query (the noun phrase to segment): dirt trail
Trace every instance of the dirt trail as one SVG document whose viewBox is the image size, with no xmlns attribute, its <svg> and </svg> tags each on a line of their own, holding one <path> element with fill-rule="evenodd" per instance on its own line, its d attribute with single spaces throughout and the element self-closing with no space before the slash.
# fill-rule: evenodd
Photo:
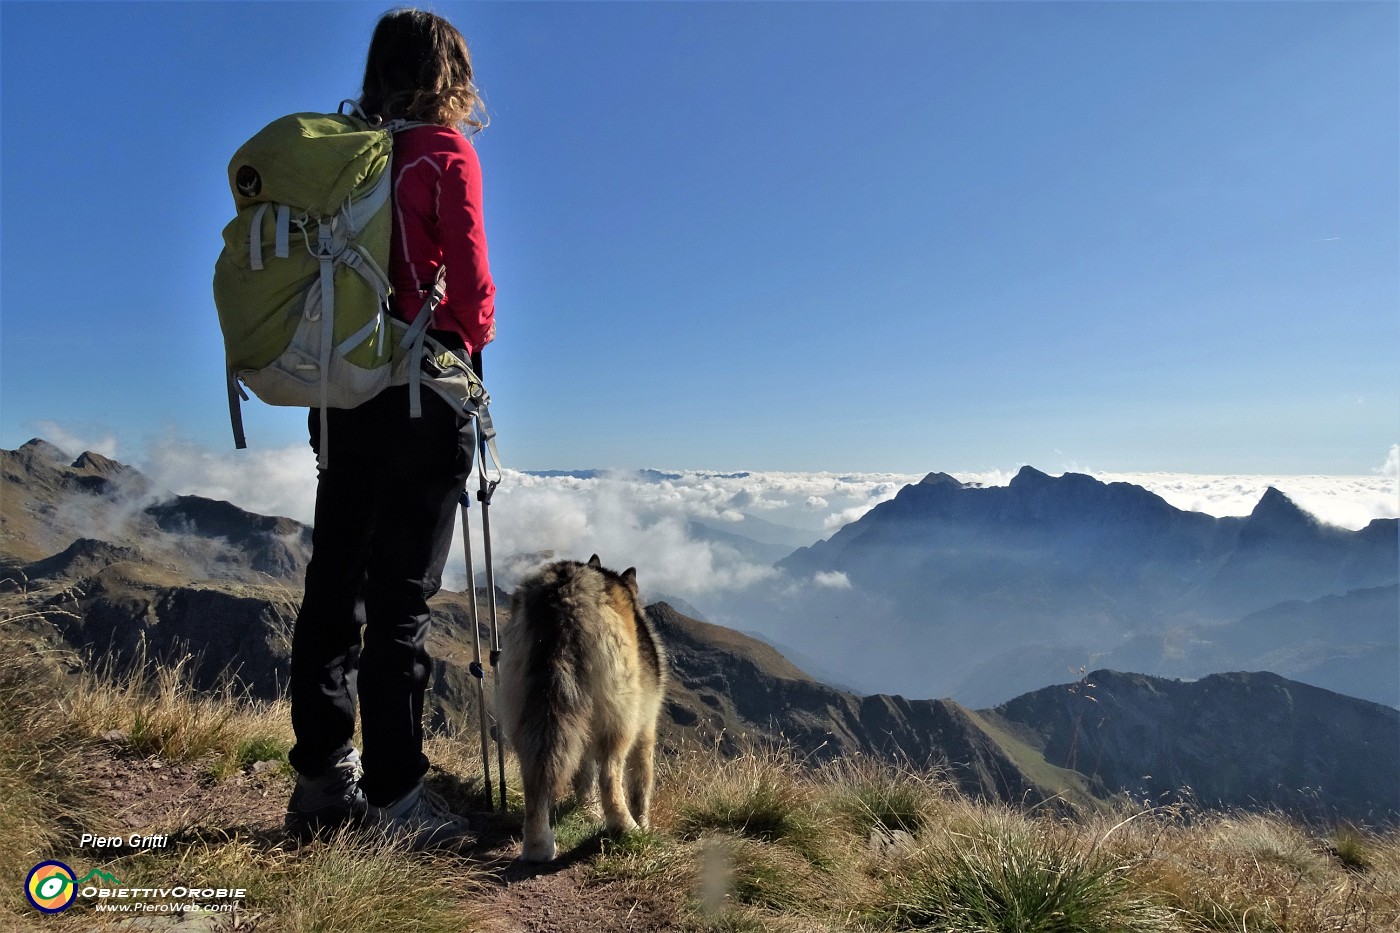
<svg viewBox="0 0 1400 933">
<path fill-rule="evenodd" d="M 209 838 L 209 831 L 237 833 L 271 849 L 286 843 L 281 824 L 291 780 L 270 762 L 217 781 L 199 763 L 173 763 L 131 755 L 116 745 L 86 751 L 83 766 L 95 786 L 90 808 L 76 820 L 87 833 L 110 836 L 169 834 L 171 847 L 181 845 L 180 830 L 199 827 L 189 838 Z M 467 814 L 478 834 L 472 845 L 442 858 L 459 859 L 482 883 L 482 889 L 462 896 L 464 933 L 596 933 L 600 931 L 656 931 L 676 929 L 677 905 L 632 897 L 619 885 L 591 880 L 588 862 L 597 855 L 597 843 L 585 843 L 545 867 L 517 863 L 519 827 L 513 817 L 481 812 Z M 94 923 L 91 928 L 183 933 L 218 933 L 274 930 L 277 919 L 253 909 L 235 918 L 210 919 L 148 918 L 140 922 Z M 105 850 L 106 859 L 124 851 Z"/>
<path fill-rule="evenodd" d="M 617 886 L 590 884 L 582 865 L 577 864 L 554 870 L 533 871 L 513 866 L 498 876 L 499 887 L 490 902 L 476 908 L 482 933 L 548 933 L 560 931 L 646 931 L 674 929 L 674 907 L 629 896 Z"/>
<path fill-rule="evenodd" d="M 519 826 L 514 819 L 495 814 L 473 814 L 474 825 L 479 828 L 477 846 L 466 855 L 485 870 L 491 899 L 474 907 L 481 933 L 573 933 L 577 931 L 655 931 L 676 929 L 677 904 L 634 896 L 618 884 L 600 883 L 590 877 L 589 862 L 598 855 L 598 841 L 586 841 L 548 865 L 532 865 L 514 860 L 519 851 Z"/>
</svg>

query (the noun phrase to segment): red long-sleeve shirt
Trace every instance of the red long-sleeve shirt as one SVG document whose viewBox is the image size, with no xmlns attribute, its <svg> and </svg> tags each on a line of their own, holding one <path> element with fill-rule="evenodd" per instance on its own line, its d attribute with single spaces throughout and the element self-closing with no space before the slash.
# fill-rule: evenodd
<svg viewBox="0 0 1400 933">
<path fill-rule="evenodd" d="M 395 217 L 389 273 L 398 313 L 410 324 L 420 311 L 441 266 L 446 268 L 446 295 L 435 314 L 433 329 L 459 335 L 469 353 L 482 348 L 489 340 L 493 325 L 495 287 L 490 273 L 482 215 L 482 181 L 480 163 L 474 148 L 460 132 L 443 126 L 419 126 L 394 134 L 393 192 Z"/>
</svg>

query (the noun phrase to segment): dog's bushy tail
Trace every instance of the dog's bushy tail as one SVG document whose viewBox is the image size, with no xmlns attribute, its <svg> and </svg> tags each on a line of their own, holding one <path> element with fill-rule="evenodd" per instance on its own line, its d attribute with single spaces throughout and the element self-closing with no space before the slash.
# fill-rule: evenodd
<svg viewBox="0 0 1400 933">
<path fill-rule="evenodd" d="M 562 561 L 522 584 L 515 594 L 510 629 L 513 634 L 510 650 L 514 657 L 503 656 L 503 718 L 520 763 L 524 784 L 542 789 L 556 799 L 566 793 L 580 765 L 588 741 L 592 699 L 587 681 L 590 664 L 587 623 L 604 597 L 602 581 L 586 565 Z"/>
</svg>

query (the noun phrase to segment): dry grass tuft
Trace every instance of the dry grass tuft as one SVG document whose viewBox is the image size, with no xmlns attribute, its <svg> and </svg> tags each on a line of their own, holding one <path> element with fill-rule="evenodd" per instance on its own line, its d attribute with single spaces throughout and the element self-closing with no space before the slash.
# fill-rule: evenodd
<svg viewBox="0 0 1400 933">
<path fill-rule="evenodd" d="M 833 853 L 829 851 L 834 825 L 828 811 L 818 806 L 817 788 L 789 749 L 755 746 L 727 760 L 708 752 L 693 751 L 680 757 L 666 772 L 666 794 L 658 795 L 670 805 L 654 820 L 658 826 L 668 825 L 683 840 L 694 840 L 708 835 L 723 834 L 789 848 L 817 866 L 828 863 Z"/>
<path fill-rule="evenodd" d="M 1043 819 L 1030 819 L 993 807 L 984 820 L 975 820 L 968 832 L 943 832 L 925 837 L 922 847 L 883 868 L 884 894 L 874 913 L 896 930 L 1017 931 L 1021 933 L 1166 933 L 1175 929 L 1175 914 L 1159 896 L 1139 885 L 1133 875 L 1135 863 L 1114 858 L 1074 829 Z"/>
<path fill-rule="evenodd" d="M 374 930 L 386 933 L 454 933 L 473 928 L 472 918 L 464 915 L 460 895 L 480 888 L 479 882 L 458 862 L 409 853 L 390 845 L 367 845 L 363 839 L 333 839 L 274 861 L 260 882 L 264 903 L 286 933 L 338 930 Z"/>
<path fill-rule="evenodd" d="M 0 910 L 29 910 L 18 883 L 36 863 L 46 858 L 70 827 L 72 814 L 81 812 L 90 788 L 77 765 L 77 747 L 66 719 L 52 701 L 64 688 L 64 675 L 52 658 L 1 642 L 10 652 L 0 671 L 0 840 L 0 878 L 11 879 L 0 894 Z"/>
<path fill-rule="evenodd" d="M 935 821 L 959 795 L 955 788 L 938 774 L 863 758 L 846 758 L 827 763 L 820 773 L 819 793 L 823 799 L 829 801 L 848 829 L 858 834 L 881 833 L 918 835 Z"/>
<path fill-rule="evenodd" d="M 64 712 L 73 729 L 90 738 L 115 736 L 135 753 L 179 761 L 206 760 L 213 776 L 223 778 L 259 760 L 285 760 L 293 742 L 287 701 L 264 702 L 253 697 L 233 679 L 226 679 L 214 690 L 201 691 L 192 686 L 190 673 L 195 658 L 186 656 L 164 665 L 152 665 L 140 657 L 125 674 L 117 674 L 109 664 L 81 674 L 63 702 Z"/>
</svg>

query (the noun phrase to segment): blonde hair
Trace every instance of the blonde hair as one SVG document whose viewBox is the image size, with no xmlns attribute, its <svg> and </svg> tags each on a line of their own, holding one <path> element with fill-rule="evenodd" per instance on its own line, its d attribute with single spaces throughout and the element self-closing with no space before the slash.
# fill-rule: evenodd
<svg viewBox="0 0 1400 933">
<path fill-rule="evenodd" d="M 367 56 L 360 106 L 365 114 L 386 119 L 400 118 L 474 130 L 484 128 L 489 122 L 479 90 L 474 86 L 471 58 L 465 39 L 451 23 L 434 13 L 413 9 L 401 9 L 384 14 L 376 25 Z"/>
</svg>

